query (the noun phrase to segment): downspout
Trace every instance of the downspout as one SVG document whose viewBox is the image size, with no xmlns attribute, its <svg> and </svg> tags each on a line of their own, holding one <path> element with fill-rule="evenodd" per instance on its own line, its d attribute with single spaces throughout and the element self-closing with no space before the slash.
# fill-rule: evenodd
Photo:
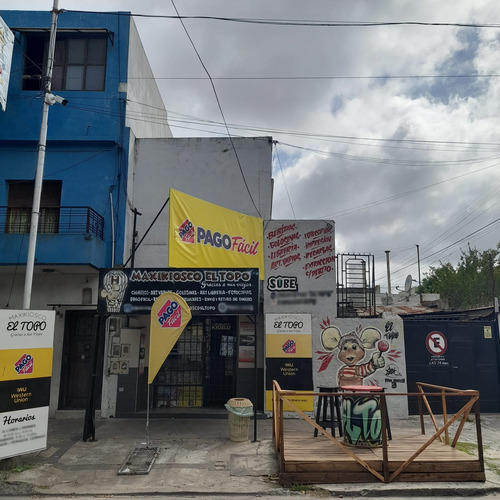
<svg viewBox="0 0 500 500">
<path fill-rule="evenodd" d="M 112 192 L 114 188 L 113 184 L 109 189 L 110 205 L 111 218 L 112 248 L 111 263 L 111 267 L 114 268 L 115 262 L 115 235 L 114 218 L 114 214 L 113 199 Z"/>
</svg>

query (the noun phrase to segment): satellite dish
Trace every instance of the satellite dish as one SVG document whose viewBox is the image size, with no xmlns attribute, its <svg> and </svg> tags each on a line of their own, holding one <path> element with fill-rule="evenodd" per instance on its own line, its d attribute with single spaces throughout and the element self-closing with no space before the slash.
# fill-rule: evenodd
<svg viewBox="0 0 500 500">
<path fill-rule="evenodd" d="M 412 283 L 413 280 L 411 275 L 408 275 L 406 278 L 404 288 L 405 291 L 407 292 L 411 291 Z"/>
</svg>

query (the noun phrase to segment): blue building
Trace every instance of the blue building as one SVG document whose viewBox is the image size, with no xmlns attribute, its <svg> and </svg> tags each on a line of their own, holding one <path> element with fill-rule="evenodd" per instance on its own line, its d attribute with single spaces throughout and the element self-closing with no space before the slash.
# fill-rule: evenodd
<svg viewBox="0 0 500 500">
<path fill-rule="evenodd" d="M 79 390 L 78 385 L 86 384 L 87 363 L 94 326 L 98 268 L 121 266 L 130 254 L 131 229 L 130 214 L 132 207 L 127 197 L 132 154 L 136 138 L 171 138 L 166 112 L 132 17 L 126 12 L 100 13 L 61 12 L 58 17 L 52 92 L 67 101 L 66 105 L 55 103 L 49 110 L 47 143 L 31 305 L 32 309 L 56 309 L 59 319 L 56 329 L 51 408 L 81 408 L 85 391 Z M 22 309 L 22 302 L 38 144 L 42 112 L 47 55 L 51 21 L 51 12 L 0 11 L 0 15 L 15 37 L 6 110 L 0 113 L 0 308 Z M 79 345 L 78 355 L 73 359 L 75 345 Z"/>
</svg>

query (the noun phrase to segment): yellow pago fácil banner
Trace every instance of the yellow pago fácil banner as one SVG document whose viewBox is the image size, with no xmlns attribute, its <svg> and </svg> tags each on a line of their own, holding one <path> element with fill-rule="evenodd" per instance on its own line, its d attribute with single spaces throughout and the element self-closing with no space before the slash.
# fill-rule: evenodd
<svg viewBox="0 0 500 500">
<path fill-rule="evenodd" d="M 172 292 L 165 292 L 156 299 L 151 309 L 150 328 L 149 363 L 148 376 L 148 384 L 152 383 L 158 371 L 174 346 L 192 316 L 189 307 L 181 296 Z"/>
<path fill-rule="evenodd" d="M 221 268 L 258 268 L 261 281 L 264 277 L 263 220 L 257 217 L 250 216 L 233 211 L 191 196 L 170 188 L 169 250 L 169 267 Z"/>
</svg>

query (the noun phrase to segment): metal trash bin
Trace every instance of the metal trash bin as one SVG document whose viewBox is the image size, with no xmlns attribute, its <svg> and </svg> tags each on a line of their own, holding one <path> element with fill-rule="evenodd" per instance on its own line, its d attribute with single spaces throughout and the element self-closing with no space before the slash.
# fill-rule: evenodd
<svg viewBox="0 0 500 500">
<path fill-rule="evenodd" d="M 243 398 L 232 398 L 224 405 L 228 411 L 229 432 L 231 441 L 240 442 L 248 440 L 250 417 L 253 415 L 253 405 L 250 400 Z"/>
</svg>

